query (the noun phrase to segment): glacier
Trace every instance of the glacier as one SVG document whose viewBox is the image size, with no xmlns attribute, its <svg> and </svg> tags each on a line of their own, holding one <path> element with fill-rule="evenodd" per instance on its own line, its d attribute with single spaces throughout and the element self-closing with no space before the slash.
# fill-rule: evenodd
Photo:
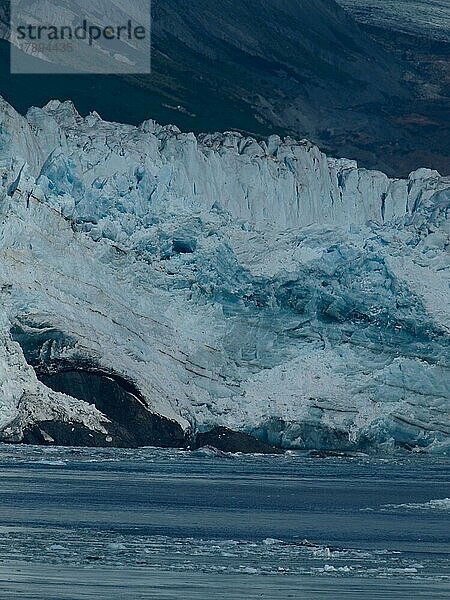
<svg viewBox="0 0 450 600">
<path fill-rule="evenodd" d="M 329 158 L 308 141 L 274 136 L 260 141 L 235 132 L 196 135 L 148 120 L 138 127 L 103 121 L 96 112 L 82 118 L 71 102 L 52 101 L 43 108 L 31 108 L 24 118 L 2 99 L 0 103 L 0 441 L 99 445 L 185 445 L 194 434 L 219 426 L 247 433 L 281 448 L 386 451 L 400 448 L 433 452 L 449 451 L 449 382 L 450 286 L 449 233 L 450 180 L 429 169 L 418 169 L 406 179 L 391 179 L 382 173 L 359 168 L 354 160 Z"/>
</svg>

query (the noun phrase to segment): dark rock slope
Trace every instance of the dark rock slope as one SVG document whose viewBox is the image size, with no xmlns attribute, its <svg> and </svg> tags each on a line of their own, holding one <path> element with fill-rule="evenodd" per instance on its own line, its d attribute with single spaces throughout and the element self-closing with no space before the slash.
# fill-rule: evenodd
<svg viewBox="0 0 450 600">
<path fill-rule="evenodd" d="M 419 119 L 414 126 L 405 127 L 405 120 L 411 113 L 416 90 L 407 80 L 415 79 L 411 73 L 414 67 L 378 44 L 333 0 L 227 0 L 219 3 L 214 0 L 153 0 L 153 39 L 152 74 L 148 76 L 9 76 L 7 42 L 0 47 L 0 59 L 3 64 L 0 77 L 1 93 L 15 106 L 24 112 L 31 104 L 42 105 L 52 98 L 71 99 L 83 114 L 95 108 L 104 118 L 135 123 L 151 117 L 162 123 L 174 123 L 184 130 L 194 131 L 241 130 L 257 135 L 274 133 L 308 137 L 330 154 L 358 159 L 363 166 L 380 168 L 389 174 L 406 175 L 418 166 L 441 167 L 445 170 L 445 155 L 437 127 L 424 128 Z M 419 159 L 416 148 L 424 149 Z"/>
</svg>

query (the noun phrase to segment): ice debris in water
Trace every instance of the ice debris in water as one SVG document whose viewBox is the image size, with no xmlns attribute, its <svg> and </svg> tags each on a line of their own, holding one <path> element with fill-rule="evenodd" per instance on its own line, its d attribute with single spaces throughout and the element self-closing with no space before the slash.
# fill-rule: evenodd
<svg viewBox="0 0 450 600">
<path fill-rule="evenodd" d="M 398 509 L 421 510 L 429 510 L 450 511 L 450 498 L 446 498 L 442 499 L 433 499 L 428 502 L 420 503 L 387 504 L 381 508 Z"/>
</svg>

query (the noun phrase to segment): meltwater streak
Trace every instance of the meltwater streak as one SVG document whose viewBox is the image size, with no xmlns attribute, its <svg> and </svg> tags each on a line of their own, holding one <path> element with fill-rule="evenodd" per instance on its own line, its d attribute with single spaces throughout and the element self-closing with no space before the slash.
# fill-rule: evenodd
<svg viewBox="0 0 450 600">
<path fill-rule="evenodd" d="M 0 446 L 0 598 L 19 598 L 28 600 L 117 599 L 220 599 L 355 598 L 446 598 L 450 582 L 448 512 L 442 509 L 450 495 L 450 485 L 446 476 L 448 458 L 408 455 L 387 458 L 359 455 L 343 458 L 310 458 L 304 453 L 289 453 L 284 456 L 245 456 L 183 451 L 43 448 Z"/>
</svg>

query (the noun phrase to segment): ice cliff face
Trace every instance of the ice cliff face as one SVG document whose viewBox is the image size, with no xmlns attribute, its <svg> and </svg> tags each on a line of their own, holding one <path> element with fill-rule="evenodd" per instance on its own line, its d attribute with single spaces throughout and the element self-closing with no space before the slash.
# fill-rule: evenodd
<svg viewBox="0 0 450 600">
<path fill-rule="evenodd" d="M 96 113 L 82 119 L 71 104 L 53 101 L 43 109 L 31 108 L 25 120 L 3 101 L 0 107 L 0 436 L 6 441 L 77 442 L 89 443 L 182 445 L 185 433 L 218 425 L 249 432 L 265 441 L 285 447 L 349 449 L 419 447 L 440 452 L 447 447 L 449 428 L 449 222 L 450 180 L 423 168 L 404 180 L 393 180 L 380 173 L 358 169 L 354 161 L 329 159 L 308 142 L 272 137 L 262 143 L 235 133 L 197 136 L 147 121 L 138 128 L 102 121 Z"/>
</svg>

